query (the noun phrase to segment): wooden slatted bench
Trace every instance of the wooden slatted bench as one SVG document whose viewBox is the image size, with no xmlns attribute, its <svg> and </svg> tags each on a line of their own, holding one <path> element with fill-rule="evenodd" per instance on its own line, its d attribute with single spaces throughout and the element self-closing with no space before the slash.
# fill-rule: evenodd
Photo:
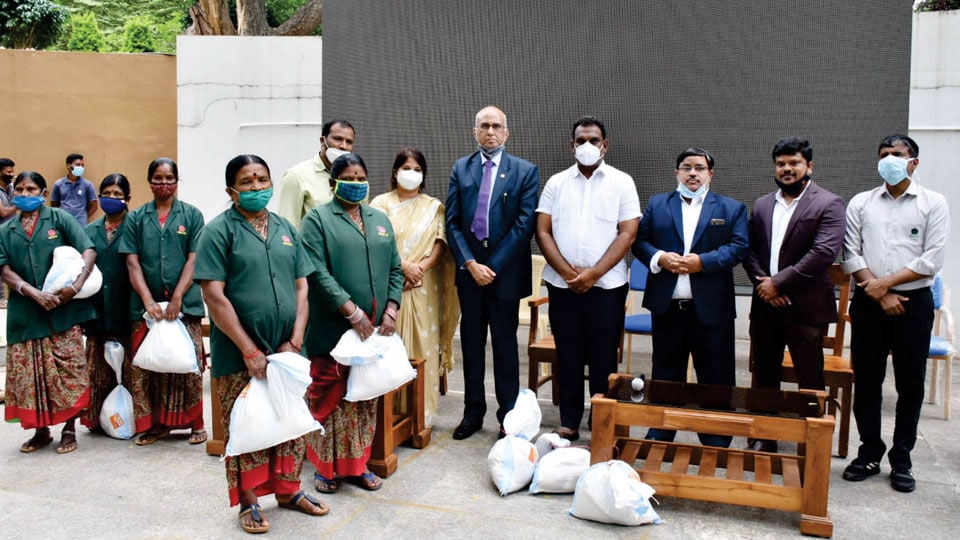
<svg viewBox="0 0 960 540">
<path fill-rule="evenodd" d="M 417 377 L 405 385 L 381 397 L 378 403 L 376 431 L 368 465 L 371 471 L 382 477 L 387 477 L 398 469 L 398 459 L 394 451 L 400 444 L 409 441 L 414 448 L 421 449 L 427 446 L 431 440 L 432 428 L 426 427 L 424 415 L 424 369 L 425 359 L 410 359 L 411 364 L 417 372 Z M 396 400 L 405 400 L 404 412 L 397 412 L 395 408 Z"/>
<path fill-rule="evenodd" d="M 644 481 L 655 488 L 658 495 L 800 512 L 800 532 L 804 534 L 830 538 L 834 530 L 827 508 L 834 417 L 824 413 L 826 393 L 813 391 L 793 392 L 649 381 L 644 400 L 638 403 L 631 401 L 633 375 L 612 374 L 607 395 L 598 394 L 592 398 L 592 425 L 591 464 L 618 458 L 634 466 Z M 769 453 L 631 438 L 628 433 L 631 425 L 797 442 L 798 454 Z M 751 410 L 778 411 L 777 415 L 746 412 Z"/>
</svg>

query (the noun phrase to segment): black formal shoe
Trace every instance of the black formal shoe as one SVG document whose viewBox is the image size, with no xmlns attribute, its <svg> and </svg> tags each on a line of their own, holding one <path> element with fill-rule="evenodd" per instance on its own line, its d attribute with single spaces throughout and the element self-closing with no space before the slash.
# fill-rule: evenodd
<svg viewBox="0 0 960 540">
<path fill-rule="evenodd" d="M 746 449 L 758 452 L 777 453 L 778 449 L 778 445 L 777 441 L 771 440 L 748 438 Z"/>
<path fill-rule="evenodd" d="M 462 440 L 468 438 L 480 430 L 482 426 L 482 422 L 469 421 L 465 419 L 460 422 L 460 424 L 455 428 L 452 436 L 454 440 Z"/>
<path fill-rule="evenodd" d="M 916 482 L 910 469 L 906 468 L 893 468 L 890 474 L 891 487 L 897 491 L 906 493 L 913 492 L 916 487 Z"/>
<path fill-rule="evenodd" d="M 561 426 L 552 431 L 556 434 L 562 438 L 572 442 L 579 440 L 579 431 L 577 430 Z"/>
<path fill-rule="evenodd" d="M 498 436 L 498 440 L 503 438 L 506 437 L 506 433 L 504 428 L 502 424 L 500 425 Z"/>
<path fill-rule="evenodd" d="M 843 479 L 856 482 L 865 480 L 867 477 L 875 475 L 880 472 L 880 466 L 878 462 L 868 462 L 858 457 L 846 467 L 843 473 Z"/>
</svg>

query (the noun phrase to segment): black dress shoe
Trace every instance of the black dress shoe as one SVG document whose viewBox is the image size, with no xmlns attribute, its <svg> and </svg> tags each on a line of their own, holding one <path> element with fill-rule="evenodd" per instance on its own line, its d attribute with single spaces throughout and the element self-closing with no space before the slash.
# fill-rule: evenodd
<svg viewBox="0 0 960 540">
<path fill-rule="evenodd" d="M 856 482 L 865 480 L 867 477 L 875 475 L 880 472 L 880 464 L 877 462 L 868 462 L 858 457 L 846 467 L 843 473 L 843 480 L 852 481 Z"/>
<path fill-rule="evenodd" d="M 502 425 L 499 427 L 498 440 L 506 437 L 506 433 L 505 430 Z"/>
<path fill-rule="evenodd" d="M 460 423 L 455 429 L 452 436 L 454 440 L 462 440 L 468 438 L 481 429 L 482 425 L 482 422 L 475 422 L 464 419 Z"/>
<path fill-rule="evenodd" d="M 910 469 L 904 468 L 894 468 L 890 474 L 891 486 L 897 491 L 906 493 L 913 492 L 916 487 L 916 482 Z"/>
<path fill-rule="evenodd" d="M 778 449 L 778 445 L 777 441 L 771 440 L 748 438 L 746 449 L 758 452 L 777 453 Z"/>
<path fill-rule="evenodd" d="M 562 438 L 572 442 L 579 440 L 579 431 L 577 430 L 561 426 L 552 431 L 552 432 Z"/>
</svg>

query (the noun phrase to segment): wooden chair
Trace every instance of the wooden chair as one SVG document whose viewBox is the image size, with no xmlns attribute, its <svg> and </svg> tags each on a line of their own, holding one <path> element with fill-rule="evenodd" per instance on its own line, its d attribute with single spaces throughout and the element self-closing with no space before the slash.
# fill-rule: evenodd
<svg viewBox="0 0 960 540">
<path fill-rule="evenodd" d="M 954 342 L 954 324 L 952 315 L 949 309 L 949 290 L 944 287 L 941 276 L 937 273 L 932 289 L 935 312 L 935 316 L 928 358 L 932 360 L 930 385 L 929 390 L 929 401 L 935 404 L 937 395 L 939 366 L 940 362 L 944 362 L 944 390 L 943 394 L 944 410 L 943 416 L 945 420 L 950 420 L 950 394 L 952 378 L 952 360 L 955 353 Z"/>
<path fill-rule="evenodd" d="M 635 313 L 635 306 L 636 301 L 635 292 L 645 291 L 649 269 L 638 259 L 634 259 L 630 267 L 629 282 L 630 291 L 627 302 L 627 312 L 624 325 L 624 338 L 626 342 L 626 372 L 631 374 L 632 348 L 632 339 L 634 335 L 652 335 L 652 317 L 650 313 Z"/>
<path fill-rule="evenodd" d="M 835 286 L 839 288 L 837 322 L 833 327 L 834 333 L 823 336 L 823 346 L 826 351 L 824 358 L 824 380 L 828 395 L 828 413 L 836 418 L 839 405 L 838 454 L 842 458 L 848 455 L 850 422 L 852 409 L 854 375 L 850 359 L 843 357 L 844 339 L 846 326 L 850 319 L 848 312 L 851 284 L 851 276 L 844 273 L 839 264 L 835 263 L 829 269 L 831 278 Z M 781 376 L 783 382 L 797 383 L 797 375 L 788 350 L 784 355 Z"/>
<path fill-rule="evenodd" d="M 212 434 L 208 439 L 205 446 L 206 454 L 214 456 L 223 456 L 225 453 L 225 446 L 222 409 L 218 395 L 218 380 L 211 375 L 209 378 L 210 382 L 210 401 L 212 413 Z M 203 318 L 201 323 L 202 335 L 205 340 L 208 340 L 210 335 L 210 323 L 208 318 Z M 209 347 L 206 342 L 204 345 L 204 355 L 205 361 L 209 359 Z M 209 367 L 209 360 L 207 364 Z"/>
<path fill-rule="evenodd" d="M 387 477 L 398 469 L 398 459 L 394 452 L 399 445 L 409 441 L 414 448 L 420 449 L 429 445 L 433 429 L 425 427 L 424 410 L 424 369 L 425 359 L 410 359 L 411 364 L 417 372 L 417 376 L 405 385 L 381 397 L 378 402 L 377 411 L 377 425 L 368 467 L 378 476 Z M 397 412 L 393 402 L 398 399 L 406 399 L 405 413 Z"/>
</svg>

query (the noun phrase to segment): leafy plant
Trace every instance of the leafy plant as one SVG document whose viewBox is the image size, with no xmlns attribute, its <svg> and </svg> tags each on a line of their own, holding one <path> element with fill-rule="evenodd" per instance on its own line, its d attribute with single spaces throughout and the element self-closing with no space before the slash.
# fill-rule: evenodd
<svg viewBox="0 0 960 540">
<path fill-rule="evenodd" d="M 924 0 L 918 4 L 915 9 L 918 12 L 929 12 L 955 10 L 960 9 L 960 0 Z"/>
<path fill-rule="evenodd" d="M 70 17 L 71 28 L 70 37 L 67 44 L 67 49 L 71 51 L 98 52 L 104 48 L 105 42 L 104 36 L 93 14 L 89 12 L 82 12 L 84 13 L 75 14 Z"/>
<path fill-rule="evenodd" d="M 155 25 L 154 21 L 147 17 L 141 15 L 128 19 L 124 28 L 124 39 L 122 49 L 123 52 L 154 52 L 156 49 L 156 41 L 153 29 Z"/>
<path fill-rule="evenodd" d="M 9 48 L 30 48 L 41 49 L 49 47 L 55 43 L 60 33 L 67 14 L 64 8 L 48 0 L 0 0 L 0 45 Z"/>
</svg>

